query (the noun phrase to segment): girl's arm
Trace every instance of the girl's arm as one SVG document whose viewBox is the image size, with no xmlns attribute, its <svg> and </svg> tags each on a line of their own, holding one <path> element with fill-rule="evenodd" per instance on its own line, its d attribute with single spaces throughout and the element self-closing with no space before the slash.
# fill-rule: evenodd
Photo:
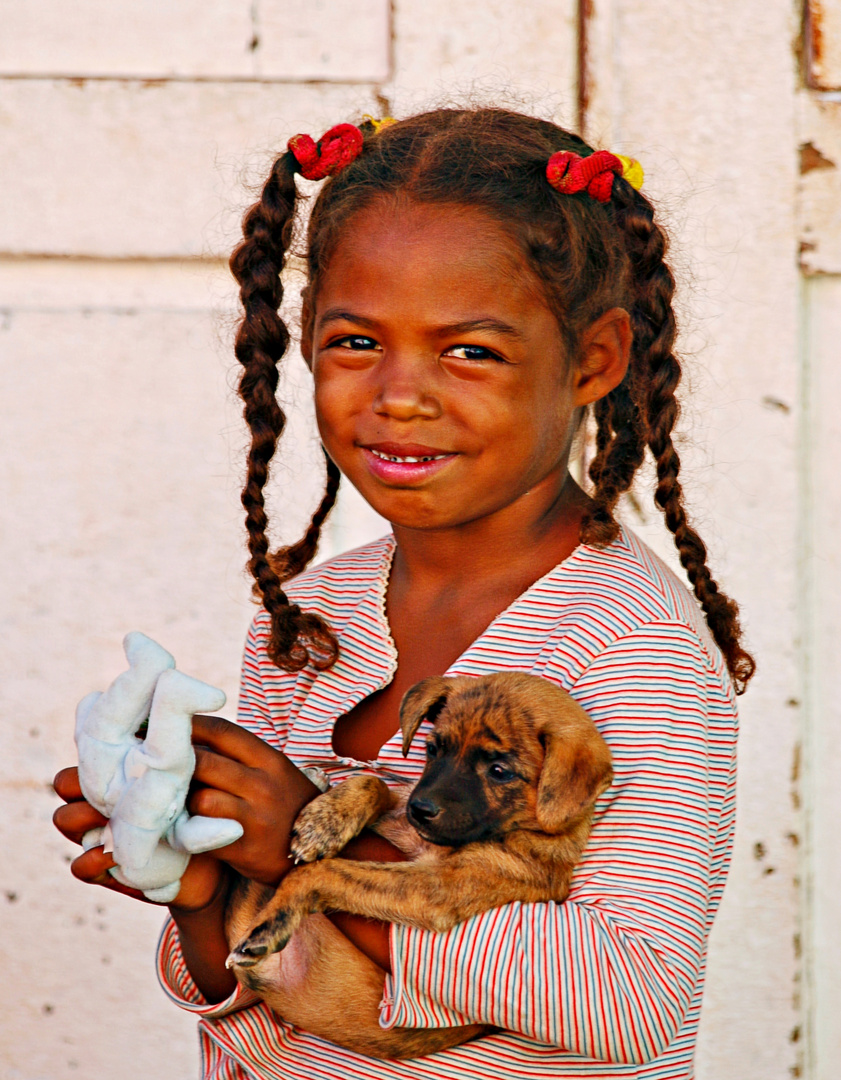
<svg viewBox="0 0 841 1080">
<path fill-rule="evenodd" d="M 230 972 L 224 966 L 227 950 L 224 935 L 224 901 L 227 894 L 228 872 L 224 864 L 210 854 L 192 856 L 183 878 L 177 899 L 182 906 L 169 908 L 183 926 L 182 943 L 185 957 L 197 985 L 208 1001 L 218 1001 L 229 996 L 234 987 Z M 83 799 L 76 767 L 61 770 L 54 780 L 54 789 L 67 804 L 58 808 L 54 815 L 54 824 L 69 840 L 80 845 L 86 831 L 104 826 L 106 819 Z M 71 863 L 71 871 L 77 879 L 90 884 L 96 884 L 146 903 L 151 903 L 141 891 L 122 885 L 110 875 L 109 870 L 116 865 L 112 857 L 99 846 L 82 853 Z"/>
<path fill-rule="evenodd" d="M 241 676 L 238 722 L 272 746 L 283 748 L 288 734 L 285 721 L 294 709 L 295 677 L 281 678 L 268 691 L 263 680 L 263 667 L 261 662 L 269 638 L 270 620 L 262 610 L 251 623 L 245 644 Z M 327 917 L 364 953 L 386 971 L 390 971 L 390 925 L 337 911 Z M 367 830 L 345 847 L 340 857 L 371 861 L 404 861 L 407 857 L 389 842 Z"/>
<path fill-rule="evenodd" d="M 695 633 L 682 624 L 665 622 L 644 626 L 613 643 L 592 662 L 571 690 L 605 735 L 614 755 L 615 783 L 599 802 L 591 840 L 566 903 L 514 904 L 488 912 L 441 934 L 396 926 L 392 930 L 393 976 L 386 982 L 386 1026 L 444 1026 L 480 1022 L 512 1030 L 590 1058 L 619 1063 L 644 1063 L 662 1054 L 687 1020 L 697 1022 L 704 958 L 711 919 L 719 901 L 729 859 L 734 811 L 735 703 L 720 661 L 714 665 Z"/>
</svg>

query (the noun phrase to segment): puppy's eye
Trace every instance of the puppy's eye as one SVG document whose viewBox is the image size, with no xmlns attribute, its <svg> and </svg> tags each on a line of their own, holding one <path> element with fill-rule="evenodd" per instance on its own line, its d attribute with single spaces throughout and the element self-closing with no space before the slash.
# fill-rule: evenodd
<svg viewBox="0 0 841 1080">
<path fill-rule="evenodd" d="M 438 750 L 437 746 L 435 742 L 429 741 L 426 745 L 426 752 L 429 759 L 436 758 Z"/>
<path fill-rule="evenodd" d="M 495 762 L 489 767 L 488 774 L 492 779 L 498 782 L 507 782 L 516 778 L 516 774 L 499 762 Z"/>
</svg>

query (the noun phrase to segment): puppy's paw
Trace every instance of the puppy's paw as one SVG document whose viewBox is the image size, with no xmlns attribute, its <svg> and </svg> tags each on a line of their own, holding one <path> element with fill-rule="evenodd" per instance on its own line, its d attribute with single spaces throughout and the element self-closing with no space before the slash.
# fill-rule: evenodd
<svg viewBox="0 0 841 1080">
<path fill-rule="evenodd" d="M 321 796 L 304 807 L 297 817 L 291 836 L 290 851 L 295 861 L 307 863 L 337 855 L 357 833 L 359 829 L 357 822 L 341 816 L 338 812 L 339 808 L 329 796 Z"/>
<path fill-rule="evenodd" d="M 301 920 L 290 910 L 280 910 L 271 917 L 258 925 L 232 949 L 226 961 L 226 968 L 252 968 L 272 954 L 283 950 L 290 940 Z"/>
</svg>

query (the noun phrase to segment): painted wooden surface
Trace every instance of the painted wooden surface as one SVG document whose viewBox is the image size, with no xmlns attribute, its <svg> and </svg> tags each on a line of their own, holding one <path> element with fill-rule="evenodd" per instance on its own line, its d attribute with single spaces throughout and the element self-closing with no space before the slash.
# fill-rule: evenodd
<svg viewBox="0 0 841 1080">
<path fill-rule="evenodd" d="M 4 165 L 0 178 L 0 204 L 15 211 L 0 214 L 0 252 L 21 255 L 51 255 L 125 259 L 188 258 L 228 254 L 238 234 L 241 213 L 290 135 L 302 129 L 321 132 L 347 114 L 358 116 L 377 107 L 372 87 L 292 84 L 112 81 L 0 80 L 0 136 Z"/>
<path fill-rule="evenodd" d="M 841 518 L 841 486 L 838 481 L 841 423 L 838 406 L 841 388 L 841 276 L 815 276 L 805 284 L 804 416 L 804 533 L 802 551 L 803 620 L 807 721 L 805 732 L 803 796 L 807 825 L 806 837 L 804 926 L 809 978 L 806 990 L 809 1076 L 817 1080 L 834 1080 L 841 1070 L 841 929 L 839 925 L 839 898 L 841 894 L 841 793 L 838 781 L 841 753 L 841 558 L 838 541 Z"/>
<path fill-rule="evenodd" d="M 808 83 L 813 89 L 835 91 L 841 90 L 841 8 L 836 0 L 807 0 L 805 7 L 804 41 L 806 49 L 806 74 Z"/>
<path fill-rule="evenodd" d="M 798 224 L 801 267 L 806 274 L 841 274 L 841 101 L 833 100 L 828 96 L 804 89 L 798 96 L 800 189 L 798 202 L 799 218 Z"/>
<path fill-rule="evenodd" d="M 178 0 L 177 4 L 158 0 L 125 0 L 117 5 L 106 0 L 79 0 L 71 5 L 48 0 L 0 0 L 0 74 L 81 78 L 201 79 L 228 80 L 238 79 L 307 80 L 357 82 L 382 80 L 387 75 L 390 58 L 389 0 Z"/>
</svg>

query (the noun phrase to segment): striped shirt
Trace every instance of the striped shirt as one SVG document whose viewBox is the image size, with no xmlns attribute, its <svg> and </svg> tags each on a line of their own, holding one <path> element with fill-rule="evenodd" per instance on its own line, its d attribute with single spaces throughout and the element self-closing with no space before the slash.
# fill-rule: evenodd
<svg viewBox="0 0 841 1080">
<path fill-rule="evenodd" d="M 626 531 L 605 550 L 583 545 L 514 601 L 461 656 L 447 673 L 478 676 L 505 669 L 541 675 L 566 689 L 587 710 L 613 751 L 615 783 L 598 801 L 591 838 L 565 903 L 510 903 L 439 933 L 394 925 L 391 931 L 392 974 L 385 981 L 380 1024 L 431 1027 L 482 1022 L 505 1030 L 424 1059 L 375 1062 L 287 1025 L 241 987 L 224 1003 L 208 1006 L 188 974 L 171 921 L 164 927 L 158 957 L 160 980 L 174 1001 L 198 1015 L 205 1080 L 332 1080 L 337 1077 L 442 1079 L 495 1077 L 687 1080 L 692 1077 L 708 936 L 728 869 L 734 824 L 736 707 L 725 665 L 689 592 L 636 537 Z M 385 594 L 395 543 L 390 536 L 304 572 L 287 589 L 296 602 L 327 617 L 339 636 L 341 659 L 330 671 L 281 672 L 266 658 L 269 618 L 261 611 L 250 629 L 243 662 L 240 721 L 301 766 L 321 766 L 335 782 L 363 769 L 390 781 L 418 779 L 425 763 L 423 728 L 404 759 L 397 732 L 372 763 L 337 757 L 330 744 L 335 719 L 391 680 L 398 660 L 385 615 Z"/>
</svg>

